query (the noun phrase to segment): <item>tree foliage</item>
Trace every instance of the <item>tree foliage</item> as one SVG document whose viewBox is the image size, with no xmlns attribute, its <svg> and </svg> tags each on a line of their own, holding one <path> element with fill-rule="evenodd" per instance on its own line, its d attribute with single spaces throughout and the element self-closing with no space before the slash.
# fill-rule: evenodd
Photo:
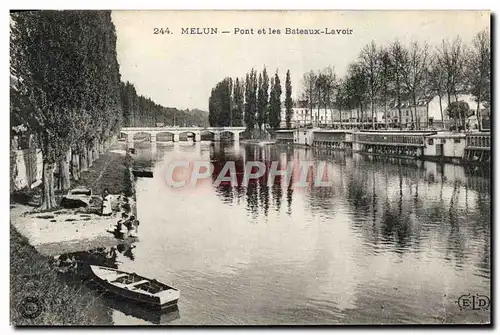
<svg viewBox="0 0 500 335">
<path fill-rule="evenodd" d="M 286 128 L 289 129 L 291 128 L 291 121 L 293 114 L 293 108 L 292 91 L 292 87 L 290 74 L 290 70 L 287 70 L 286 74 L 285 87 L 285 112 L 286 124 Z"/>
<path fill-rule="evenodd" d="M 110 11 L 29 11 L 11 14 L 11 74 L 16 78 L 15 93 L 23 103 L 12 111 L 18 114 L 18 119 L 36 135 L 43 153 L 44 165 L 44 191 L 43 208 L 55 207 L 53 172 L 57 163 L 67 167 L 61 170 L 60 178 L 68 178 L 67 168 L 68 164 L 67 159 L 70 148 L 76 151 L 88 151 L 90 146 L 94 146 L 106 140 L 120 128 L 121 116 L 121 102 L 119 96 L 120 75 L 116 55 L 116 35 Z M 63 183 L 63 188 L 69 188 L 69 179 Z"/>
<path fill-rule="evenodd" d="M 281 119 L 281 96 L 282 92 L 281 85 L 278 73 L 278 71 L 276 71 L 275 75 L 272 81 L 269 108 L 269 125 L 272 129 L 276 130 L 280 127 Z"/>
</svg>

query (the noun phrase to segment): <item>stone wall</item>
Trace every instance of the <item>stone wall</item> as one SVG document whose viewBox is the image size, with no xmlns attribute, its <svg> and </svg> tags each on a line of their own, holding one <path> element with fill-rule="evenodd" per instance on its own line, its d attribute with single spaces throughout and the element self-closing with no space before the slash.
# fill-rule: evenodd
<svg viewBox="0 0 500 335">
<path fill-rule="evenodd" d="M 11 150 L 10 155 L 10 186 L 12 192 L 26 188 L 32 188 L 37 186 L 42 182 L 43 164 L 43 159 L 41 150 L 37 149 L 26 149 L 22 150 Z"/>
</svg>

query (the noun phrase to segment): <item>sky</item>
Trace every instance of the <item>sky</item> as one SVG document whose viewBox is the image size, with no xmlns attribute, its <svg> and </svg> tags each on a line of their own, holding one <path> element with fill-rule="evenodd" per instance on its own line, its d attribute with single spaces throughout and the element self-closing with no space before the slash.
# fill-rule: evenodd
<svg viewBox="0 0 500 335">
<path fill-rule="evenodd" d="M 397 40 L 408 45 L 411 41 L 426 42 L 435 48 L 445 39 L 453 39 L 458 36 L 469 45 L 477 32 L 490 27 L 490 12 L 480 11 L 113 11 L 112 16 L 117 32 L 117 50 L 122 80 L 133 82 L 139 94 L 147 96 L 163 106 L 170 107 L 208 110 L 208 98 L 213 87 L 225 77 L 242 78 L 253 68 L 261 71 L 265 65 L 270 76 L 277 71 L 284 86 L 285 74 L 289 68 L 291 75 L 293 97 L 297 98 L 301 92 L 302 75 L 306 72 L 332 66 L 338 76 L 343 76 L 349 64 L 357 58 L 361 49 L 373 40 L 378 45 L 383 46 Z M 182 28 L 217 28 L 217 34 L 203 35 L 182 34 Z M 321 32 L 330 32 L 339 30 L 340 34 L 285 34 L 287 29 L 317 29 Z M 253 34 L 235 34 L 237 28 L 241 30 L 253 28 Z M 280 30 L 282 34 L 269 34 L 269 29 Z M 266 34 L 258 34 L 259 30 L 265 30 Z M 342 35 L 342 30 L 351 33 Z M 160 33 L 154 34 L 156 28 Z"/>
</svg>

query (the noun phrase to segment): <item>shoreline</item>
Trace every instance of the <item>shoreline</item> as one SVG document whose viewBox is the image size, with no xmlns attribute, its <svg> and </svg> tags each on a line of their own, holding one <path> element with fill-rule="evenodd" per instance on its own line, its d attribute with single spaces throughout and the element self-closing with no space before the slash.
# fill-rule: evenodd
<svg viewBox="0 0 500 335">
<path fill-rule="evenodd" d="M 104 217 L 91 211 L 90 208 L 82 209 L 74 209 L 56 208 L 50 211 L 37 212 L 35 206 L 10 202 L 10 214 L 11 224 L 40 254 L 52 256 L 69 252 L 83 251 L 100 247 L 105 247 L 120 244 L 124 240 L 116 238 L 109 230 L 120 218 L 123 210 L 117 196 L 123 192 L 129 200 L 130 207 L 129 212 L 136 217 L 135 192 L 135 179 L 132 173 L 131 156 L 123 150 L 119 150 L 117 145 L 113 145 L 97 159 L 89 170 L 82 173 L 82 178 L 78 181 L 72 181 L 72 187 L 83 186 L 91 188 L 93 193 L 100 195 L 103 189 L 109 189 L 113 196 L 111 201 L 114 206 L 113 216 Z"/>
<path fill-rule="evenodd" d="M 32 198 L 27 204 L 15 203 L 11 193 L 10 212 L 10 307 L 10 323 L 15 326 L 72 325 L 101 325 L 108 324 L 100 313 L 105 303 L 99 295 L 89 294 L 86 290 L 67 282 L 58 272 L 58 268 L 52 261 L 56 255 L 114 246 L 125 242 L 135 242 L 137 238 L 118 239 L 107 230 L 120 218 L 120 210 L 111 217 L 103 217 L 92 212 L 92 208 L 66 209 L 59 207 L 49 211 L 38 212 Z M 86 172 L 82 172 L 79 182 L 72 180 L 72 188 L 79 186 L 87 186 L 99 192 L 106 188 L 119 194 L 125 193 L 130 203 L 130 212 L 136 215 L 135 197 L 135 179 L 132 173 L 132 158 L 125 150 L 121 150 L 118 143 L 105 150 Z M 26 316 L 26 310 L 29 301 L 34 301 L 38 310 L 34 316 Z M 26 198 L 37 191 L 32 189 L 25 192 Z M 119 210 L 121 203 L 117 203 Z M 117 166 L 119 161 L 122 166 Z"/>
</svg>

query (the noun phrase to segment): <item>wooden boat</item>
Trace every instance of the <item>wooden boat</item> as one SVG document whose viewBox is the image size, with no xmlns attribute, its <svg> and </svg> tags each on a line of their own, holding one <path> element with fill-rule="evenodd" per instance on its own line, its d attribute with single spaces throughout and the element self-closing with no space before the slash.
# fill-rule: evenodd
<svg viewBox="0 0 500 335">
<path fill-rule="evenodd" d="M 144 167 L 135 169 L 132 170 L 134 176 L 136 177 L 149 178 L 153 178 L 154 175 L 152 169 L 148 167 Z"/>
<path fill-rule="evenodd" d="M 90 268 L 97 284 L 109 291 L 119 296 L 132 300 L 136 302 L 145 304 L 156 309 L 162 309 L 176 305 L 180 296 L 180 291 L 176 289 L 153 279 L 149 279 L 138 275 L 134 273 L 130 273 L 111 268 L 94 265 L 91 265 Z"/>
<path fill-rule="evenodd" d="M 61 206 L 64 207 L 69 208 L 86 207 L 90 206 L 91 199 L 93 195 L 91 189 L 82 186 L 71 190 L 65 195 L 61 201 Z"/>
</svg>

